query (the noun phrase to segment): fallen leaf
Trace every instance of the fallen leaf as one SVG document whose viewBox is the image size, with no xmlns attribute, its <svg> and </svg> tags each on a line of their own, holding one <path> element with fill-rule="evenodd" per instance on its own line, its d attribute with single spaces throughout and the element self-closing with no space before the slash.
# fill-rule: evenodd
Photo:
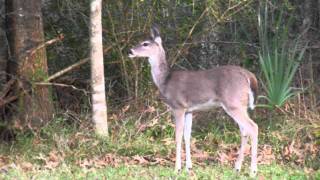
<svg viewBox="0 0 320 180">
<path fill-rule="evenodd" d="M 160 165 L 164 165 L 168 164 L 168 161 L 166 159 L 157 157 L 152 161 L 149 163 L 153 165 L 159 164 Z"/>
<path fill-rule="evenodd" d="M 258 175 L 258 180 L 265 180 L 265 177 L 262 175 Z"/>
<path fill-rule="evenodd" d="M 149 112 L 150 113 L 155 112 L 155 107 L 151 106 L 147 106 L 149 107 L 145 110 L 145 112 Z"/>
<path fill-rule="evenodd" d="M 268 145 L 262 145 L 262 147 L 259 151 L 258 156 L 258 163 L 261 164 L 269 165 L 275 160 L 275 156 L 272 151 L 272 146 Z"/>
<path fill-rule="evenodd" d="M 123 114 L 127 112 L 129 110 L 130 106 L 129 104 L 127 105 L 121 109 L 121 110 Z"/>
<path fill-rule="evenodd" d="M 175 142 L 173 138 L 164 138 L 166 139 L 162 139 L 161 141 L 164 145 L 168 146 L 169 145 L 175 144 Z"/>
<path fill-rule="evenodd" d="M 33 169 L 33 164 L 32 164 L 29 162 L 22 162 L 20 165 L 21 168 L 25 171 L 29 171 Z"/>
<path fill-rule="evenodd" d="M 49 157 L 45 159 L 45 165 L 44 167 L 48 169 L 53 169 L 57 167 L 58 165 L 59 167 L 60 162 L 64 159 L 62 153 L 57 152 L 59 151 L 54 150 L 49 153 Z"/>
<path fill-rule="evenodd" d="M 9 159 L 8 158 L 4 156 L 0 156 L 0 168 L 8 164 L 9 163 Z"/>
<path fill-rule="evenodd" d="M 148 164 L 148 162 L 143 156 L 136 155 L 132 157 L 134 158 L 132 159 L 136 162 L 138 163 L 136 164 L 144 165 Z"/>
<path fill-rule="evenodd" d="M 77 161 L 76 164 L 83 168 L 101 168 L 109 166 L 116 167 L 118 167 L 120 163 L 123 163 L 128 164 L 129 158 L 116 155 L 116 154 L 109 153 L 102 156 L 88 158 L 81 160 Z"/>
</svg>

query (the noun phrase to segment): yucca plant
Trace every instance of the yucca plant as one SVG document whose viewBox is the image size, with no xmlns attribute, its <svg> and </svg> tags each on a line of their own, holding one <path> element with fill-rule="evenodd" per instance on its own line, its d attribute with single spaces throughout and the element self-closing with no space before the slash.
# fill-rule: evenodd
<svg viewBox="0 0 320 180">
<path fill-rule="evenodd" d="M 267 104 L 261 105 L 267 107 L 271 108 L 280 107 L 291 97 L 296 94 L 291 86 L 292 81 L 305 52 L 306 46 L 300 47 L 300 38 L 298 37 L 294 40 L 290 40 L 288 37 L 289 33 L 288 32 L 289 23 L 285 23 L 282 11 L 275 15 L 271 17 L 277 17 L 269 22 L 268 15 L 269 17 L 268 6 L 266 2 L 263 8 L 263 12 L 260 11 L 258 15 L 258 23 L 259 39 L 261 48 L 259 52 L 259 61 L 260 67 L 262 71 L 262 85 L 266 92 L 266 96 L 261 96 L 267 100 Z"/>
</svg>

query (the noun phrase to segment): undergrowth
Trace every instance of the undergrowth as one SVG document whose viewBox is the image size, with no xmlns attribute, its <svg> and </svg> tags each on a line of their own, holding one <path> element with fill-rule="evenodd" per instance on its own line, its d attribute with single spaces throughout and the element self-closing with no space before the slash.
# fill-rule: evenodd
<svg viewBox="0 0 320 180">
<path fill-rule="evenodd" d="M 109 179 L 139 179 L 170 178 L 177 176 L 173 170 L 175 149 L 174 140 L 174 127 L 168 112 L 162 116 L 157 116 L 149 121 L 137 122 L 138 116 L 129 113 L 122 119 L 116 119 L 110 122 L 110 138 L 104 139 L 95 136 L 90 121 L 84 118 L 75 122 L 63 117 L 58 117 L 40 130 L 25 132 L 17 135 L 15 141 L 9 142 L 1 142 L 0 147 L 0 178 L 9 179 L 20 177 L 27 179 L 33 177 L 37 179 L 46 179 L 51 176 L 57 179 L 95 179 L 100 176 Z M 315 142 L 312 126 L 306 121 L 294 119 L 291 117 L 275 113 L 271 118 L 255 118 L 259 128 L 259 176 L 268 179 L 320 179 L 319 145 Z M 195 179 L 204 179 L 216 178 L 221 179 L 247 179 L 250 158 L 246 159 L 244 167 L 240 174 L 234 173 L 232 169 L 236 152 L 240 142 L 239 131 L 235 123 L 224 116 L 217 119 L 210 114 L 205 117 L 196 115 L 192 143 Z M 178 176 L 182 179 L 187 178 L 189 174 L 183 173 Z M 201 120 L 212 119 L 212 121 L 206 121 L 204 126 Z"/>
</svg>

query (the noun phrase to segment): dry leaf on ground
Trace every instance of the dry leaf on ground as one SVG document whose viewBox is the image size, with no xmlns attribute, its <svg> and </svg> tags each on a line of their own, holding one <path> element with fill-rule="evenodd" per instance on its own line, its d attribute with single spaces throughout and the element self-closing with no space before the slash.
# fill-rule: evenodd
<svg viewBox="0 0 320 180">
<path fill-rule="evenodd" d="M 274 155 L 272 150 L 272 146 L 268 145 L 262 145 L 262 147 L 259 151 L 258 156 L 258 163 L 261 164 L 270 165 L 275 159 L 275 155 Z"/>
</svg>

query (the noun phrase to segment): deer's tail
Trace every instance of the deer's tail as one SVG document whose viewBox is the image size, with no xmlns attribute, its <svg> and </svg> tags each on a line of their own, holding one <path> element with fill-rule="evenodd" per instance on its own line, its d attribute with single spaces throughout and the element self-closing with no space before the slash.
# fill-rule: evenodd
<svg viewBox="0 0 320 180">
<path fill-rule="evenodd" d="M 252 111 L 255 107 L 255 105 L 254 105 L 256 102 L 258 90 L 258 82 L 255 75 L 253 73 L 249 72 L 249 75 L 248 80 L 250 85 L 249 98 L 249 106 L 251 110 L 252 108 Z"/>
</svg>

